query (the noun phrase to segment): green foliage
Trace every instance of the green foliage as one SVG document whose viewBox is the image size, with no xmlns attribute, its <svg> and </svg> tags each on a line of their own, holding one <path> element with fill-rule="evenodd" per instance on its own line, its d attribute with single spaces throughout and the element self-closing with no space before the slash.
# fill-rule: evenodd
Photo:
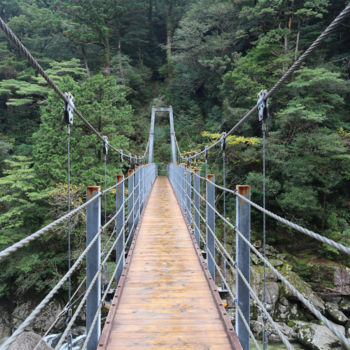
<svg viewBox="0 0 350 350">
<path fill-rule="evenodd" d="M 150 105 L 174 106 L 176 134 L 182 150 L 192 151 L 201 149 L 209 141 L 219 139 L 221 131 L 228 131 L 256 102 L 260 89 L 269 89 L 345 5 L 345 0 L 333 1 L 229 0 L 89 1 L 67 0 L 49 1 L 3 0 L 0 4 L 0 13 L 63 91 L 69 91 L 75 96 L 75 104 L 92 125 L 115 146 L 127 150 L 142 150 L 148 132 Z M 350 179 L 349 60 L 349 23 L 345 22 L 271 98 L 267 143 L 267 197 L 269 209 L 346 245 L 350 245 L 349 184 Z M 47 87 L 46 82 L 29 67 L 25 59 L 0 33 L 0 208 L 1 246 L 5 247 L 66 212 L 66 169 L 67 133 L 62 118 L 62 101 Z M 26 294 L 29 289 L 40 294 L 52 285 L 66 269 L 66 230 L 63 224 L 16 254 L 14 260 L 7 260 L 0 281 L 0 295 Z M 239 183 L 251 184 L 253 200 L 262 204 L 261 128 L 256 116 L 252 116 L 227 140 L 227 185 L 232 188 Z M 73 208 L 83 202 L 87 185 L 103 185 L 103 159 L 101 143 L 76 116 L 71 131 L 72 158 Z M 268 241 L 287 249 L 300 250 L 300 235 L 268 219 Z M 169 160 L 169 128 L 167 120 L 157 117 L 155 157 L 159 163 Z M 344 257 L 328 246 L 303 238 L 310 251 L 340 261 L 345 261 Z M 78 253 L 83 241 L 84 214 L 72 220 L 74 253 Z M 209 170 L 215 173 L 217 183 L 222 184 L 222 158 L 219 150 L 212 150 L 209 155 Z M 111 151 L 107 159 L 107 185 L 114 185 L 116 173 L 122 170 L 118 157 Z M 252 231 L 253 237 L 261 237 L 261 215 L 253 211 Z M 227 216 L 234 223 L 235 199 L 230 196 L 227 200 Z M 309 278 L 309 270 L 298 260 L 293 264 L 305 278 Z M 223 205 L 222 194 L 218 194 L 217 205 L 220 210 Z M 112 208 L 112 196 L 108 200 L 108 208 Z"/>
<path fill-rule="evenodd" d="M 39 209 L 47 193 L 38 191 L 34 181 L 36 176 L 32 161 L 23 156 L 17 156 L 12 159 L 5 162 L 9 168 L 4 171 L 4 175 L 0 180 L 0 187 L 1 195 L 0 204 L 2 209 L 2 213 L 0 217 L 0 225 L 2 233 L 0 240 L 0 246 L 4 247 L 18 241 L 23 235 L 23 231 L 28 232 L 44 219 L 41 214 Z"/>
<path fill-rule="evenodd" d="M 81 112 L 95 126 L 100 133 L 107 136 L 110 143 L 119 148 L 130 149 L 130 137 L 134 131 L 132 120 L 133 111 L 126 99 L 126 94 L 122 86 L 117 85 L 114 78 L 105 78 L 101 75 L 96 75 L 79 86 L 79 85 L 70 78 L 63 79 L 60 86 L 63 90 L 72 92 Z M 51 93 L 48 98 L 47 105 L 41 108 L 41 124 L 39 130 L 33 135 L 34 145 L 33 154 L 35 162 L 35 169 L 43 185 L 52 185 L 58 182 L 66 183 L 67 136 L 64 124 L 59 116 L 62 114 L 62 102 L 55 94 Z M 71 131 L 71 141 L 72 177 L 73 183 L 89 185 L 93 184 L 100 185 L 103 181 L 102 142 L 85 127 L 79 118 L 75 118 Z M 108 158 L 108 169 L 109 183 L 113 182 L 117 170 L 115 163 L 117 159 L 116 154 L 111 152 Z"/>
</svg>

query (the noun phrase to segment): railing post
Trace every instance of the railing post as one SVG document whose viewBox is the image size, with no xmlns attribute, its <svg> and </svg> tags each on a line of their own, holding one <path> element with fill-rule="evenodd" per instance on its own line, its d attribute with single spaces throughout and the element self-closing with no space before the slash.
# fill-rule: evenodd
<svg viewBox="0 0 350 350">
<path fill-rule="evenodd" d="M 128 192 L 129 196 L 128 203 L 128 234 L 132 236 L 131 237 L 129 241 L 131 244 L 133 237 L 134 211 L 134 199 L 135 197 L 133 192 L 134 190 L 134 177 L 135 177 L 133 169 L 129 169 L 128 174 L 129 177 L 128 182 Z"/>
<path fill-rule="evenodd" d="M 141 185 L 142 183 L 141 189 L 141 193 L 142 205 L 140 211 L 142 211 L 144 207 L 145 201 L 145 168 L 143 164 L 141 167 Z"/>
<path fill-rule="evenodd" d="M 116 275 L 116 285 L 118 285 L 119 280 L 123 270 L 125 262 L 125 215 L 124 192 L 125 186 L 124 181 L 124 175 L 118 173 L 117 177 L 116 198 L 116 210 L 117 214 L 116 219 L 116 237 L 120 236 L 117 241 L 116 246 L 116 263 L 119 264 Z M 118 214 L 119 209 L 120 211 Z"/>
<path fill-rule="evenodd" d="M 186 204 L 186 196 L 185 175 L 185 165 L 181 165 L 181 187 L 182 185 L 181 192 L 181 201 L 183 210 L 185 210 Z"/>
<path fill-rule="evenodd" d="M 200 177 L 200 170 L 196 168 L 194 171 L 193 179 L 194 185 L 194 234 L 198 245 L 200 248 L 200 234 L 199 230 L 200 226 L 200 214 L 199 216 L 200 208 L 200 180 L 199 175 Z"/>
<path fill-rule="evenodd" d="M 94 283 L 91 291 L 87 298 L 86 305 L 86 331 L 89 332 L 95 316 L 97 312 L 99 313 L 98 317 L 87 345 L 87 350 L 94 350 L 97 348 L 101 330 L 100 323 L 101 325 L 101 315 L 99 310 L 99 306 L 101 297 L 101 277 L 99 272 L 100 268 L 100 250 L 101 240 L 100 235 L 87 253 L 86 264 L 86 289 L 89 288 L 97 272 L 98 276 Z M 101 226 L 101 198 L 98 198 L 87 206 L 86 243 L 87 247 L 91 243 L 100 230 Z M 100 186 L 87 186 L 87 200 L 89 200 L 100 193 Z"/>
<path fill-rule="evenodd" d="M 237 230 L 242 233 L 247 240 L 250 241 L 250 227 L 251 223 L 250 204 L 237 196 L 236 199 L 236 220 Z M 238 234 L 236 234 L 236 253 L 237 267 L 242 273 L 249 284 L 250 282 L 250 248 Z M 239 274 L 237 272 L 236 281 L 236 291 L 237 301 L 240 308 L 248 325 L 250 324 L 250 293 L 249 289 L 244 282 Z M 242 319 L 237 310 L 236 311 L 236 332 L 243 349 L 249 350 L 249 333 Z M 250 199 L 250 186 L 242 185 L 238 185 L 236 188 L 239 194 L 249 199 Z"/>
<path fill-rule="evenodd" d="M 140 212 L 142 211 L 143 205 L 143 194 L 144 196 L 143 189 L 143 166 L 141 165 L 139 165 L 140 179 L 139 177 L 140 185 Z"/>
<path fill-rule="evenodd" d="M 140 170 L 138 166 L 136 166 L 134 175 L 135 177 L 134 188 L 135 190 L 134 195 L 135 193 L 134 202 L 135 207 L 134 214 L 135 225 L 134 230 L 135 230 L 138 224 L 139 219 L 140 201 Z"/>
<path fill-rule="evenodd" d="M 209 174 L 205 177 L 207 178 L 206 185 L 206 237 L 207 261 L 208 269 L 212 277 L 215 283 L 215 239 L 213 235 L 215 235 L 215 212 L 213 208 L 215 208 L 215 177 L 213 174 Z"/>
<path fill-rule="evenodd" d="M 187 219 L 190 225 L 192 223 L 191 204 L 191 173 L 190 166 L 188 166 L 185 168 L 186 176 L 186 209 Z"/>
</svg>

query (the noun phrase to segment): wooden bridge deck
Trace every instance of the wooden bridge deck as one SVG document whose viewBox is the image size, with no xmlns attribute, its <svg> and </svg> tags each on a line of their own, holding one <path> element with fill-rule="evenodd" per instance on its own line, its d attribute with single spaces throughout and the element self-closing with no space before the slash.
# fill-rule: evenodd
<svg viewBox="0 0 350 350">
<path fill-rule="evenodd" d="M 205 270 L 192 234 L 190 234 L 168 179 L 164 177 L 158 177 L 155 183 L 133 243 L 132 252 L 127 260 L 122 279 L 117 291 L 100 340 L 99 349 L 207 349 L 241 349 L 237 339 L 218 297 L 215 287 Z"/>
</svg>

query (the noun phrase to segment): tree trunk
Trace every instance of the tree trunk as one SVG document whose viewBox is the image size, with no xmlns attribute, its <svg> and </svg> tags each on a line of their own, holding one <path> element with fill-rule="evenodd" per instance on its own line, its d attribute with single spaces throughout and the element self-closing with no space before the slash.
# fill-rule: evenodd
<svg viewBox="0 0 350 350">
<path fill-rule="evenodd" d="M 104 69 L 105 77 L 111 76 L 110 75 L 110 45 L 108 36 L 106 34 L 106 36 L 104 39 L 104 44 L 103 42 L 104 50 Z"/>
<path fill-rule="evenodd" d="M 152 39 L 153 37 L 153 0 L 149 0 L 148 17 L 149 27 L 149 31 Z"/>
<path fill-rule="evenodd" d="M 118 28 L 118 33 L 117 37 L 118 43 L 117 41 L 118 47 L 118 65 L 120 77 L 121 83 L 124 85 L 126 85 L 125 77 L 122 60 L 121 49 L 120 31 Z"/>
<path fill-rule="evenodd" d="M 300 32 L 300 20 L 298 20 L 298 30 L 296 40 L 295 55 L 294 59 L 297 60 L 298 52 L 299 48 Z"/>
<path fill-rule="evenodd" d="M 288 38 L 286 34 L 284 37 L 284 48 L 286 59 L 288 55 Z M 283 63 L 283 71 L 286 71 L 288 67 L 289 66 L 285 63 Z"/>
<path fill-rule="evenodd" d="M 167 55 L 168 75 L 168 85 L 170 85 L 173 76 L 172 61 L 172 10 L 173 0 L 167 0 L 167 24 L 166 22 L 167 28 L 167 40 L 166 51 Z"/>
<path fill-rule="evenodd" d="M 85 67 L 87 72 L 88 78 L 92 77 L 91 76 L 90 70 L 88 64 L 86 53 L 85 47 L 86 46 L 82 45 L 82 54 Z"/>
</svg>

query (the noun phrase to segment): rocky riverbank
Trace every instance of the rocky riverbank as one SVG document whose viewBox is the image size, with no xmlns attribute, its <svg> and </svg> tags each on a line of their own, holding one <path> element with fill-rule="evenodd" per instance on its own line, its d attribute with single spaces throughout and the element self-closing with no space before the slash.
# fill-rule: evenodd
<svg viewBox="0 0 350 350">
<path fill-rule="evenodd" d="M 341 344 L 337 337 L 313 315 L 277 277 L 271 270 L 267 268 L 266 297 L 266 307 L 284 335 L 292 342 L 297 342 L 304 348 L 318 350 L 341 349 Z M 287 262 L 285 254 L 281 254 L 271 246 L 267 246 L 267 256 L 272 265 L 285 277 L 326 317 L 345 335 L 350 338 L 350 268 L 335 266 L 327 266 L 327 275 L 332 277 L 333 293 L 315 293 L 310 285 L 293 272 L 292 265 Z M 263 266 L 258 258 L 252 254 L 251 285 L 261 301 L 263 296 Z M 258 339 L 262 339 L 263 327 L 263 319 L 257 304 L 253 303 L 251 307 L 251 327 L 253 332 Z M 270 343 L 279 343 L 280 339 L 273 327 L 267 323 Z M 261 251 L 261 242 L 255 242 L 256 247 Z M 320 266 L 315 266 L 315 273 L 320 272 Z M 235 284 L 233 280 L 231 287 L 235 290 Z M 234 316 L 232 312 L 231 317 L 234 322 Z"/>
</svg>

